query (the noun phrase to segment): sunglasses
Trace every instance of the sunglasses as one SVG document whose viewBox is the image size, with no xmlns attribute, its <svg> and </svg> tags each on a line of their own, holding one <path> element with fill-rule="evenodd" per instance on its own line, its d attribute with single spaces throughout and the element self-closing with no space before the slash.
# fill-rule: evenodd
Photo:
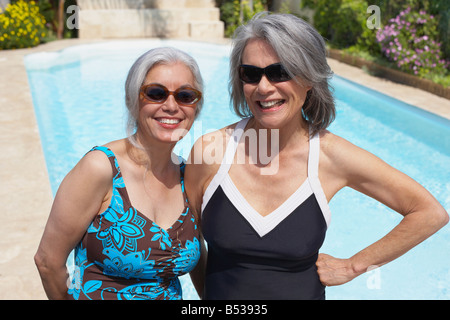
<svg viewBox="0 0 450 320">
<path fill-rule="evenodd" d="M 269 81 L 274 82 L 282 82 L 286 81 L 291 80 L 291 76 L 287 72 L 284 67 L 281 63 L 277 63 L 268 66 L 264 68 L 260 68 L 255 66 L 242 64 L 239 68 L 239 76 L 242 81 L 246 83 L 255 84 L 259 83 L 263 75 L 267 77 Z"/>
<path fill-rule="evenodd" d="M 158 84 L 149 84 L 141 87 L 140 92 L 140 97 L 146 100 L 150 103 L 162 103 L 166 101 L 170 95 L 173 95 L 176 101 L 179 105 L 188 106 L 192 106 L 198 102 L 202 98 L 202 93 L 195 89 L 188 87 L 181 87 L 174 91 L 169 91 L 165 86 Z"/>
</svg>

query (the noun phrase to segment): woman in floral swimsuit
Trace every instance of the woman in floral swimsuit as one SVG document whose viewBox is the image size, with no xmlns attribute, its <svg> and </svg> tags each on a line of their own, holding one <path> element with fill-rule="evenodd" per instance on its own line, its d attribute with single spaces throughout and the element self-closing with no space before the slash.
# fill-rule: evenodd
<svg viewBox="0 0 450 320">
<path fill-rule="evenodd" d="M 191 272 L 191 276 L 195 277 L 194 269 L 200 257 L 201 246 L 197 218 L 189 207 L 184 189 L 184 165 L 172 152 L 176 143 L 190 128 L 202 105 L 202 79 L 196 62 L 188 54 L 173 48 L 158 48 L 149 51 L 140 57 L 131 68 L 126 83 L 126 103 L 129 113 L 129 137 L 94 148 L 88 152 L 64 179 L 58 191 L 35 259 L 47 296 L 52 299 L 182 299 L 182 291 L 178 276 Z M 66 262 L 71 250 L 75 250 L 75 265 L 73 274 L 68 278 Z"/>
</svg>

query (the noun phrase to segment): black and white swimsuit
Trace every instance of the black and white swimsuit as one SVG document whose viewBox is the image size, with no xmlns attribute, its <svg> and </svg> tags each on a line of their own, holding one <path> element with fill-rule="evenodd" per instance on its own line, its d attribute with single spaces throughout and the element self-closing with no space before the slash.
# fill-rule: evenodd
<svg viewBox="0 0 450 320">
<path fill-rule="evenodd" d="M 319 280 L 315 264 L 319 250 L 323 243 L 330 220 L 330 210 L 318 177 L 320 142 L 318 134 L 312 137 L 309 142 L 308 177 L 304 182 L 282 205 L 266 216 L 260 215 L 246 200 L 235 186 L 228 173 L 241 138 L 248 120 L 244 119 L 238 123 L 229 141 L 221 166 L 207 188 L 203 197 L 202 210 L 202 225 L 204 237 L 208 244 L 208 258 L 205 284 L 204 299 L 234 299 L 238 300 L 289 299 L 325 299 L 325 288 Z"/>
</svg>

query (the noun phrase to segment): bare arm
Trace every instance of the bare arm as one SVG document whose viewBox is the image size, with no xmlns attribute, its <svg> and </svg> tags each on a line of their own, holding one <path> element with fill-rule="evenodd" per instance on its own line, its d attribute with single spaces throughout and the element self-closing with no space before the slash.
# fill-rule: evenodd
<svg viewBox="0 0 450 320">
<path fill-rule="evenodd" d="M 202 199 L 206 181 L 206 174 L 202 156 L 203 152 L 203 136 L 193 145 L 187 166 L 186 164 L 185 179 L 186 191 L 190 206 L 194 213 L 197 216 L 200 226 L 201 231 L 201 209 Z M 200 236 L 201 248 L 201 256 L 199 261 L 194 270 L 189 273 L 193 284 L 201 300 L 203 294 L 204 282 L 206 269 L 207 253 L 202 233 Z"/>
<path fill-rule="evenodd" d="M 372 154 L 351 144 L 343 139 L 332 136 L 326 145 L 325 167 L 339 174 L 332 178 L 324 178 L 327 185 L 333 185 L 330 189 L 348 186 L 377 200 L 403 215 L 403 219 L 394 229 L 381 239 L 356 254 L 348 259 L 338 259 L 322 253 L 317 261 L 318 271 L 322 283 L 329 286 L 343 284 L 363 273 L 371 266 L 381 266 L 399 257 L 435 233 L 447 223 L 449 218 L 448 214 L 435 198 L 425 189 L 411 178 L 390 166 Z M 340 186 L 334 185 L 332 181 L 339 181 Z M 335 190 L 328 190 L 328 194 L 334 194 Z"/>
<path fill-rule="evenodd" d="M 39 271 L 44 288 L 49 299 L 67 299 L 67 278 L 66 261 L 70 253 L 82 238 L 87 228 L 100 209 L 111 186 L 112 172 L 108 159 L 101 152 L 90 152 L 83 158 L 65 178 L 61 184 L 55 198 L 45 230 L 35 257 L 35 261 Z"/>
<path fill-rule="evenodd" d="M 187 166 L 186 165 L 185 178 L 186 192 L 188 196 L 190 207 L 201 221 L 201 209 L 204 193 L 211 180 L 219 168 L 221 159 L 220 157 L 215 162 L 210 159 L 205 159 L 206 149 L 215 149 L 220 154 L 217 150 L 225 148 L 223 132 L 216 132 L 203 136 L 197 140 L 192 149 Z M 198 294 L 202 299 L 206 271 L 207 253 L 206 244 L 201 234 L 201 257 L 195 269 L 190 273 L 191 279 Z"/>
</svg>

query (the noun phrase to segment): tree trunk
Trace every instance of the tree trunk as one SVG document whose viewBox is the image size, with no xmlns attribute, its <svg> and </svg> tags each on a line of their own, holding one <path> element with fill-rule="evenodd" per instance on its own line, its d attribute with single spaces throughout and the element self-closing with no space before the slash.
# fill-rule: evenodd
<svg viewBox="0 0 450 320">
<path fill-rule="evenodd" d="M 57 37 L 58 39 L 62 39 L 63 38 L 64 26 L 64 0 L 59 0 L 58 7 L 57 18 L 58 22 L 57 27 Z"/>
</svg>

